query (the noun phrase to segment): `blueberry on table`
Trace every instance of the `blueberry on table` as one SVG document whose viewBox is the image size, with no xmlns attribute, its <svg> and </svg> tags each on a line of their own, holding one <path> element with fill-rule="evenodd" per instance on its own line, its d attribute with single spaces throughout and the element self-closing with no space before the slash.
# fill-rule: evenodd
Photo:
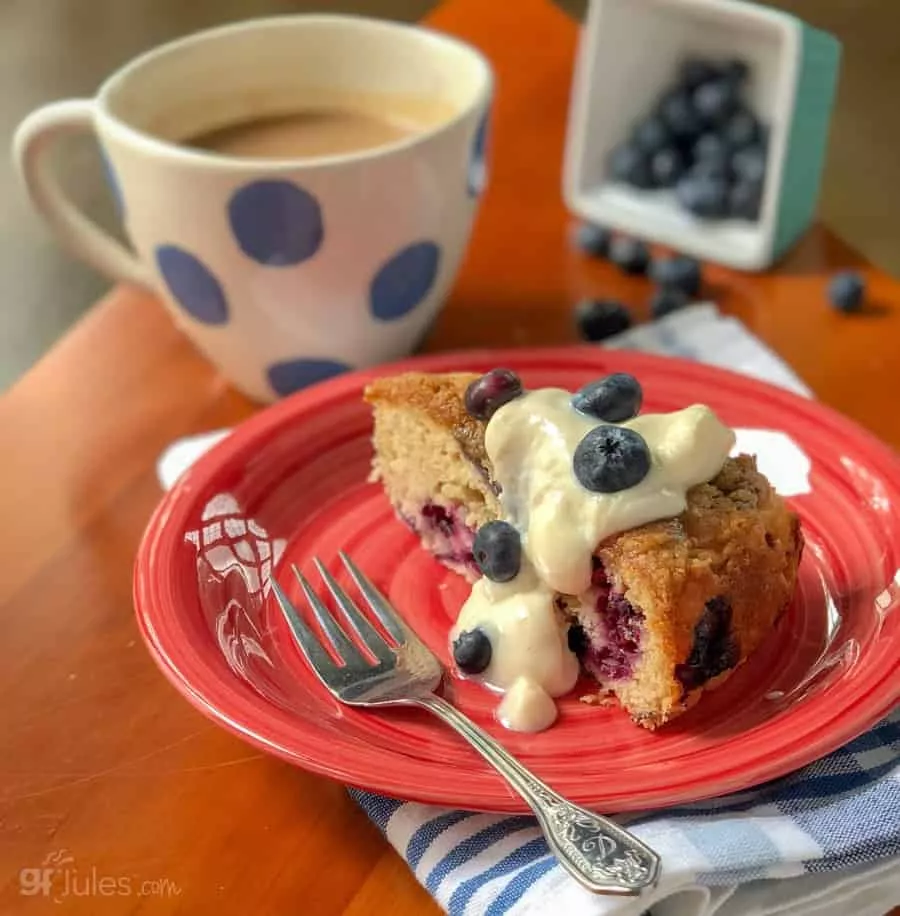
<svg viewBox="0 0 900 916">
<path fill-rule="evenodd" d="M 583 300 L 576 305 L 575 313 L 576 325 L 581 337 L 590 342 L 597 342 L 620 333 L 631 327 L 632 321 L 630 314 L 626 307 L 619 302 L 608 300 Z"/>
<path fill-rule="evenodd" d="M 734 110 L 738 102 L 738 88 L 733 82 L 723 79 L 718 79 L 699 86 L 693 93 L 692 98 L 695 110 L 701 119 L 710 124 L 721 124 L 729 117 Z"/>
<path fill-rule="evenodd" d="M 603 425 L 590 430 L 579 443 L 574 453 L 573 468 L 576 477 L 583 487 L 593 492 L 614 493 L 636 486 L 648 475 L 651 465 L 651 455 L 648 445 L 641 435 L 627 427 Z"/>
<path fill-rule="evenodd" d="M 678 255 L 670 258 L 654 260 L 650 270 L 650 277 L 653 282 L 662 288 L 679 290 L 689 297 L 698 296 L 702 283 L 702 271 L 700 262 L 692 257 Z"/>
<path fill-rule="evenodd" d="M 839 310 L 848 313 L 858 311 L 863 304 L 865 293 L 865 283 L 862 277 L 854 272 L 843 272 L 834 276 L 829 283 L 828 296 L 832 305 Z"/>
<path fill-rule="evenodd" d="M 671 135 L 664 121 L 658 116 L 651 116 L 638 124 L 634 131 L 632 138 L 633 144 L 640 150 L 649 155 L 653 154 L 669 144 L 671 140 Z"/>
<path fill-rule="evenodd" d="M 659 319 L 685 307 L 690 301 L 689 296 L 683 291 L 674 287 L 661 287 L 655 291 L 651 300 L 650 309 L 653 319 Z"/>
<path fill-rule="evenodd" d="M 652 187 L 652 177 L 650 171 L 649 158 L 645 153 L 632 144 L 624 144 L 615 149 L 610 157 L 609 166 L 610 174 L 613 180 L 629 184 L 637 188 L 648 189 Z"/>
<path fill-rule="evenodd" d="M 572 406 L 581 413 L 612 423 L 622 423 L 638 415 L 642 402 L 642 388 L 635 376 L 625 373 L 616 373 L 587 384 L 572 396 Z"/>
<path fill-rule="evenodd" d="M 578 229 L 576 236 L 576 243 L 583 252 L 595 257 L 603 257 L 607 255 L 612 236 L 611 231 L 605 227 L 589 223 L 583 223 Z"/>
<path fill-rule="evenodd" d="M 680 89 L 665 96 L 660 104 L 659 111 L 660 116 L 671 133 L 679 140 L 684 143 L 689 143 L 696 139 L 704 130 L 704 122 L 695 109 L 691 94 Z"/>
<path fill-rule="evenodd" d="M 478 674 L 484 671 L 490 663 L 492 652 L 492 646 L 486 633 L 481 628 L 461 632 L 453 642 L 452 648 L 454 660 L 459 670 L 467 674 Z"/>
<path fill-rule="evenodd" d="M 722 128 L 722 136 L 726 143 L 734 150 L 740 149 L 757 143 L 761 135 L 760 123 L 754 114 L 748 110 L 743 108 L 734 112 Z"/>
<path fill-rule="evenodd" d="M 767 167 L 767 154 L 763 145 L 756 144 L 737 150 L 733 155 L 731 161 L 731 168 L 737 177 L 755 182 L 762 183 L 765 178 Z"/>
<path fill-rule="evenodd" d="M 650 261 L 650 255 L 649 250 L 645 243 L 637 239 L 627 236 L 618 236 L 611 243 L 608 256 L 610 261 L 620 268 L 624 273 L 636 275 L 645 273 Z"/>
<path fill-rule="evenodd" d="M 521 566 L 521 541 L 518 531 L 506 521 L 492 521 L 479 528 L 474 539 L 473 550 L 474 558 L 482 573 L 489 579 L 496 582 L 507 582 L 515 578 Z"/>
<path fill-rule="evenodd" d="M 679 70 L 679 81 L 686 89 L 693 90 L 705 83 L 715 79 L 722 74 L 719 68 L 708 60 L 701 58 L 689 58 L 683 61 Z"/>
<path fill-rule="evenodd" d="M 655 153 L 651 160 L 651 174 L 655 185 L 660 188 L 673 187 L 686 172 L 686 159 L 677 147 L 666 147 Z"/>
<path fill-rule="evenodd" d="M 474 419 L 486 421 L 502 406 L 523 394 L 522 382 L 516 374 L 508 369 L 499 368 L 491 371 L 470 383 L 465 393 L 464 402 L 467 411 Z"/>
<path fill-rule="evenodd" d="M 680 181 L 677 187 L 677 197 L 682 206 L 695 215 L 703 218 L 712 219 L 723 218 L 728 212 L 728 185 L 724 178 L 715 176 L 693 175 L 688 175 Z"/>
<path fill-rule="evenodd" d="M 763 191 L 762 183 L 745 179 L 739 179 L 731 188 L 729 194 L 729 212 L 732 217 L 746 220 L 755 221 L 759 219 L 762 201 Z"/>
</svg>

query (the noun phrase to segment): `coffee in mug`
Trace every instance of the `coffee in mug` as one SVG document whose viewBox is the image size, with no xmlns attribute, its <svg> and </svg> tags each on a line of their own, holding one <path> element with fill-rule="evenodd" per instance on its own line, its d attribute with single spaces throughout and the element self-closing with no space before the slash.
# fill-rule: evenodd
<svg viewBox="0 0 900 916">
<path fill-rule="evenodd" d="M 251 158 L 280 159 L 334 155 L 374 149 L 415 135 L 438 124 L 451 113 L 446 105 L 436 101 L 432 106 L 422 105 L 416 115 L 385 110 L 369 111 L 361 109 L 309 109 L 283 115 L 243 120 L 181 141 L 188 146 L 217 154 Z"/>
</svg>

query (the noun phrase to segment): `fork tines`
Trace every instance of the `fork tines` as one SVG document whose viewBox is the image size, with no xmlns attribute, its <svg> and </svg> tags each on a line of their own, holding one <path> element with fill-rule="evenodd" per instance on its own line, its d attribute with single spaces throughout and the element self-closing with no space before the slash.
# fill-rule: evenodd
<svg viewBox="0 0 900 916">
<path fill-rule="evenodd" d="M 313 561 L 319 574 L 352 631 L 370 654 L 382 664 L 391 664 L 394 658 L 394 649 L 363 613 L 317 557 Z M 345 666 L 361 666 L 372 667 L 370 663 L 317 595 L 304 575 L 292 564 L 292 568 L 304 596 L 325 636 L 330 642 L 335 653 Z M 342 550 L 339 555 L 348 573 L 356 585 L 372 613 L 399 646 L 408 643 L 411 633 L 386 599 Z M 335 665 L 313 632 L 289 600 L 281 587 L 273 577 L 272 590 L 298 644 L 313 668 L 334 670 Z"/>
</svg>

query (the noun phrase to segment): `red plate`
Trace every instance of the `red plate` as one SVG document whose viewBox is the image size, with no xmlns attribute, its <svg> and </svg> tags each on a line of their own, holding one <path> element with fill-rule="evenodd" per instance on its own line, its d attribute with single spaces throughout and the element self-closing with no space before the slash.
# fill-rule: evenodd
<svg viewBox="0 0 900 916">
<path fill-rule="evenodd" d="M 271 568 L 297 599 L 286 564 L 295 561 L 307 571 L 314 554 L 336 571 L 337 549 L 346 549 L 444 660 L 448 628 L 467 593 L 466 584 L 434 562 L 393 514 L 379 487 L 368 483 L 370 418 L 361 390 L 378 371 L 349 374 L 301 393 L 255 416 L 199 461 L 164 499 L 149 525 L 137 559 L 135 593 L 138 618 L 151 652 L 167 677 L 202 712 L 251 743 L 303 767 L 351 784 L 406 798 L 466 808 L 517 811 L 524 806 L 457 736 L 423 712 L 393 710 L 370 712 L 337 705 L 305 666 L 273 604 L 267 583 Z M 507 733 L 492 720 L 495 698 L 471 682 L 450 682 L 451 698 L 553 786 L 577 802 L 609 812 L 668 805 L 734 791 L 786 773 L 827 753 L 869 728 L 900 699 L 897 659 L 900 655 L 900 464 L 893 452 L 856 426 L 822 406 L 737 375 L 687 362 L 591 348 L 444 354 L 379 369 L 380 374 L 410 368 L 434 371 L 512 366 L 530 387 L 559 386 L 572 389 L 607 372 L 627 370 L 641 378 L 647 411 L 666 411 L 702 400 L 732 426 L 785 431 L 810 460 L 808 493 L 791 498 L 803 521 L 807 542 L 796 600 L 771 639 L 727 683 L 674 723 L 654 733 L 634 726 L 621 710 L 585 706 L 572 697 L 562 700 L 560 722 L 539 736 Z"/>
</svg>

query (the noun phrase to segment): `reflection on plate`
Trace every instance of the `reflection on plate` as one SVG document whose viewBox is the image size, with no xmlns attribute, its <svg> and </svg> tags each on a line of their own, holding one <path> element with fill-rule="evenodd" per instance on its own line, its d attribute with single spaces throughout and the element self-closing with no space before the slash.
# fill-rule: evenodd
<svg viewBox="0 0 900 916">
<path fill-rule="evenodd" d="M 152 653 L 168 677 L 191 702 L 216 721 L 269 752 L 334 778 L 402 797 L 469 808 L 520 810 L 522 805 L 459 739 L 425 714 L 393 710 L 378 713 L 341 707 L 323 690 L 299 656 L 268 593 L 273 571 L 296 600 L 293 579 L 279 573 L 291 561 L 308 572 L 312 555 L 320 555 L 341 580 L 336 551 L 346 549 L 407 617 L 427 643 L 446 661 L 446 633 L 467 593 L 467 585 L 427 556 L 407 529 L 395 519 L 379 487 L 368 483 L 370 416 L 359 395 L 371 373 L 358 373 L 318 386 L 272 407 L 236 430 L 183 475 L 159 508 L 149 527 L 138 558 L 135 593 L 139 619 Z M 559 723 L 543 735 L 510 734 L 492 722 L 493 699 L 475 684 L 450 680 L 448 695 L 554 786 L 579 802 L 604 810 L 623 810 L 678 803 L 735 790 L 785 773 L 832 750 L 870 726 L 898 700 L 900 685 L 894 673 L 900 648 L 900 520 L 900 466 L 891 452 L 852 424 L 813 403 L 729 373 L 691 363 L 591 348 L 486 352 L 414 360 L 405 365 L 431 371 L 509 365 L 532 387 L 555 385 L 573 389 L 608 371 L 632 371 L 644 384 L 646 410 L 670 410 L 699 400 L 710 404 L 760 454 L 762 467 L 801 515 L 807 542 L 796 599 L 771 639 L 719 689 L 711 692 L 691 711 L 654 734 L 637 727 L 617 708 L 586 707 L 574 695 L 563 701 Z"/>
</svg>

